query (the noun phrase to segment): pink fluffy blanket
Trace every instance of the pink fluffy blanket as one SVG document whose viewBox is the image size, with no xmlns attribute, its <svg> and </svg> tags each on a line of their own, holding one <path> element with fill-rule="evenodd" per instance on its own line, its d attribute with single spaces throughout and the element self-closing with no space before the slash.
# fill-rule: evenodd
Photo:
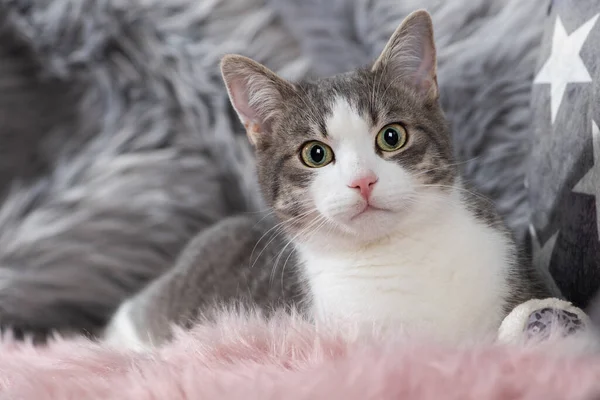
<svg viewBox="0 0 600 400">
<path fill-rule="evenodd" d="M 169 399 L 241 399 L 362 399 L 503 399 L 567 399 L 571 400 L 600 398 L 600 358 L 596 356 L 561 356 L 544 349 L 521 349 L 487 345 L 457 349 L 429 346 L 422 342 L 359 336 L 353 337 L 319 331 L 310 325 L 292 317 L 280 317 L 267 321 L 254 317 L 243 318 L 229 316 L 212 325 L 199 326 L 189 333 L 181 333 L 173 343 L 148 352 L 138 353 L 123 351 L 82 340 L 58 341 L 45 348 L 38 348 L 5 340 L 0 346 L 0 399 Z"/>
</svg>

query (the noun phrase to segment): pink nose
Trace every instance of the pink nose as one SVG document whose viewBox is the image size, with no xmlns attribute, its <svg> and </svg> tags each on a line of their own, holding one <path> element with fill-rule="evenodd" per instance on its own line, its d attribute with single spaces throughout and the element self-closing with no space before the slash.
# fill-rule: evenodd
<svg viewBox="0 0 600 400">
<path fill-rule="evenodd" d="M 364 176 L 356 179 L 349 184 L 348 187 L 356 189 L 360 191 L 362 197 L 366 200 L 368 200 L 375 184 L 378 180 L 377 176 L 372 173 Z"/>
</svg>

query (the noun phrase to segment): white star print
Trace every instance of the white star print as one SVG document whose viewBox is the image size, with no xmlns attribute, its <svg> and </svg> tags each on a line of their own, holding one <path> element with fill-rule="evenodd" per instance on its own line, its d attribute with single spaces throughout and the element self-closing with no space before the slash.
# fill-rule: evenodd
<svg viewBox="0 0 600 400">
<path fill-rule="evenodd" d="M 573 189 L 574 192 L 586 194 L 595 196 L 597 220 L 597 227 L 599 238 L 600 236 L 600 160 L 600 129 L 594 120 L 592 122 L 592 135 L 593 145 L 594 165 L 575 186 Z"/>
<path fill-rule="evenodd" d="M 597 14 L 581 26 L 570 35 L 568 36 L 559 15 L 556 19 L 552 45 L 551 55 L 535 78 L 533 83 L 540 84 L 551 84 L 551 117 L 552 123 L 554 123 L 568 83 L 585 83 L 593 81 L 579 54 L 587 38 L 598 18 L 600 14 Z"/>
<path fill-rule="evenodd" d="M 529 228 L 531 237 L 533 261 L 539 272 L 541 272 L 544 278 L 546 284 L 547 284 L 553 295 L 559 296 L 561 292 L 554 280 L 549 269 L 555 244 L 558 237 L 558 231 L 551 236 L 542 247 L 541 246 L 534 227 L 530 224 Z"/>
</svg>

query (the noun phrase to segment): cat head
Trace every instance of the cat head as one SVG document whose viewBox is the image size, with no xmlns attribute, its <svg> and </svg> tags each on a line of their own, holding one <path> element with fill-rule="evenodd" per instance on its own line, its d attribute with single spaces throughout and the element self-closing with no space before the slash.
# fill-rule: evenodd
<svg viewBox="0 0 600 400">
<path fill-rule="evenodd" d="M 437 208 L 443 207 L 451 195 L 457 174 L 452 162 L 451 140 L 443 113 L 438 103 L 438 88 L 436 76 L 436 55 L 431 17 L 424 11 L 417 11 L 408 16 L 397 29 L 372 67 L 310 82 L 290 83 L 260 64 L 242 56 L 232 55 L 223 57 L 221 69 L 231 101 L 245 127 L 256 152 L 258 177 L 265 199 L 273 208 L 288 230 L 296 235 L 296 240 L 317 240 L 324 235 L 354 241 L 369 241 L 407 227 L 411 223 L 420 223 Z"/>
</svg>

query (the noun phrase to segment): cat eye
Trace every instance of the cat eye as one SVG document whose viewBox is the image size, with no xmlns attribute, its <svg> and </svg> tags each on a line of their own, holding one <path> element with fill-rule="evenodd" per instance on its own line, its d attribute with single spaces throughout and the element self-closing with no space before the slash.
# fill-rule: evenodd
<svg viewBox="0 0 600 400">
<path fill-rule="evenodd" d="M 321 142 L 317 141 L 311 141 L 304 145 L 301 151 L 301 158 L 304 164 L 309 167 L 314 168 L 320 168 L 325 166 L 333 161 L 333 152 L 331 148 L 327 145 Z"/>
<path fill-rule="evenodd" d="M 383 151 L 388 152 L 392 152 L 400 149 L 406 144 L 407 140 L 407 133 L 404 127 L 399 124 L 396 123 L 387 125 L 380 130 L 377 135 L 376 140 L 377 147 Z"/>
</svg>

